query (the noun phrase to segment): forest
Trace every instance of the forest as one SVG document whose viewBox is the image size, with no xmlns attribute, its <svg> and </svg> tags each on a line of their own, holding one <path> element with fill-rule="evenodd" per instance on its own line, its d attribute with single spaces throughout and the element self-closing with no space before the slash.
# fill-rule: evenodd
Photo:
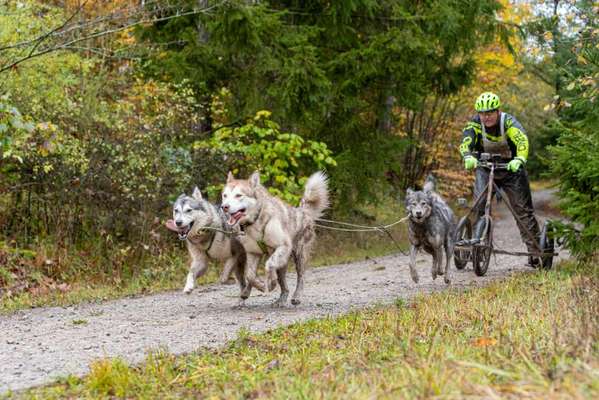
<svg viewBox="0 0 599 400">
<path fill-rule="evenodd" d="M 258 169 L 271 192 L 296 205 L 306 178 L 316 170 L 325 170 L 330 178 L 333 203 L 328 215 L 346 221 L 373 221 L 369 209 L 400 203 L 406 188 L 420 187 L 429 172 L 437 176 L 442 194 L 452 199 L 471 195 L 472 175 L 464 169 L 458 149 L 464 125 L 474 113 L 474 99 L 485 90 L 500 94 L 504 108 L 522 121 L 531 142 L 531 156 L 527 166 L 530 177 L 550 182 L 557 190 L 564 219 L 558 226 L 572 253 L 582 261 L 597 257 L 599 226 L 599 111 L 597 104 L 599 78 L 598 5 L 594 1 L 564 0 L 522 2 L 502 0 L 447 1 L 345 0 L 336 1 L 134 0 L 7 0 L 0 2 L 0 295 L 6 300 L 106 286 L 127 287 L 133 292 L 152 291 L 156 282 L 184 276 L 186 259 L 179 242 L 163 228 L 176 197 L 198 186 L 209 199 L 217 202 L 228 171 L 243 177 Z"/>
</svg>

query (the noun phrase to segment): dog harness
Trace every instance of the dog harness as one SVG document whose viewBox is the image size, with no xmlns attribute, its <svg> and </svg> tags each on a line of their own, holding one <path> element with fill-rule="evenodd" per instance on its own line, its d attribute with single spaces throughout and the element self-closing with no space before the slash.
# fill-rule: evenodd
<svg viewBox="0 0 599 400">
<path fill-rule="evenodd" d="M 495 154 L 500 154 L 502 158 L 510 159 L 512 158 L 511 151 L 506 137 L 504 125 L 505 117 L 505 113 L 501 112 L 500 115 L 500 119 L 499 123 L 500 127 L 500 132 L 501 140 L 497 141 L 493 141 L 488 139 L 484 123 L 481 123 L 482 133 L 482 143 L 484 151 L 488 153 Z"/>
<path fill-rule="evenodd" d="M 208 252 L 211 248 L 215 240 L 215 238 L 218 232 L 217 231 L 213 231 L 213 235 L 212 233 L 207 249 L 203 249 L 203 251 Z M 191 242 L 193 244 L 198 245 L 202 243 L 201 241 L 197 241 L 193 239 L 195 238 L 187 238 L 187 240 Z M 204 229 L 200 229 L 200 231 L 207 231 Z"/>
<path fill-rule="evenodd" d="M 256 243 L 264 255 L 265 254 L 269 254 L 268 247 L 266 243 L 264 241 L 264 237 L 265 233 L 264 230 L 268 221 L 266 221 L 264 225 L 264 227 L 262 231 L 262 238 L 257 240 L 256 239 Z M 261 206 L 254 220 L 250 222 L 244 224 L 240 224 L 239 226 L 241 231 L 244 236 L 245 234 L 245 229 L 249 226 L 253 225 L 260 217 L 262 210 L 262 206 Z"/>
</svg>

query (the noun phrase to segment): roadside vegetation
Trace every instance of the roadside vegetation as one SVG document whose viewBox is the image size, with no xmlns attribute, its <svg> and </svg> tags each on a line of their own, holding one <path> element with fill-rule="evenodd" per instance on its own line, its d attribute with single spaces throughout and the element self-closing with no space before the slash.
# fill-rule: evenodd
<svg viewBox="0 0 599 400">
<path fill-rule="evenodd" d="M 599 396 L 599 269 L 596 264 L 584 266 L 568 261 L 550 272 L 540 271 L 512 276 L 483 288 L 473 288 L 466 291 L 450 291 L 418 297 L 408 302 L 399 299 L 394 306 L 378 307 L 338 317 L 301 323 L 262 334 L 241 333 L 238 339 L 220 350 L 201 350 L 178 358 L 162 351 L 152 354 L 141 365 L 132 366 L 119 359 L 100 360 L 92 364 L 90 374 L 84 378 L 68 377 L 51 386 L 25 392 L 18 397 L 36 399 L 85 398 L 265 398 L 288 399 L 313 398 L 496 398 L 589 399 Z"/>
<path fill-rule="evenodd" d="M 8 268 L 19 266 L 21 271 L 29 271 L 30 287 L 13 292 L 5 292 L 0 301 L 0 315 L 10 313 L 20 309 L 43 306 L 65 306 L 83 302 L 100 301 L 121 297 L 154 293 L 166 290 L 182 290 L 189 265 L 189 257 L 184 243 L 178 241 L 176 235 L 170 234 L 164 228 L 164 234 L 170 242 L 164 249 L 151 257 L 144 258 L 144 266 L 127 265 L 128 253 L 112 254 L 110 258 L 96 255 L 92 252 L 70 250 L 59 255 L 21 250 L 18 254 L 14 249 L 4 248 Z M 390 254 L 407 248 L 407 233 L 404 223 L 389 229 L 389 233 L 394 237 L 395 243 L 382 233 L 364 232 L 337 232 L 319 228 L 319 240 L 315 247 L 312 266 L 320 266 L 353 261 Z M 405 214 L 402 202 L 388 196 L 379 203 L 358 208 L 352 222 L 371 226 L 395 222 Z M 60 283 L 47 277 L 56 266 L 46 260 L 59 258 L 61 265 L 69 266 L 74 275 L 70 276 Z M 215 283 L 218 279 L 222 265 L 211 264 L 206 274 L 198 280 L 199 284 Z M 112 269 L 89 271 L 95 265 L 100 265 L 111 262 L 120 262 Z"/>
</svg>

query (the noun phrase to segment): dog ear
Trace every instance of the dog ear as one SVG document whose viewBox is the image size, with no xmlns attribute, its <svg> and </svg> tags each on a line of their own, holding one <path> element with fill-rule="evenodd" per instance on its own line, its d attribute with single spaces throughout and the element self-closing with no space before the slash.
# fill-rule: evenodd
<svg viewBox="0 0 599 400">
<path fill-rule="evenodd" d="M 201 192 L 198 188 L 199 187 L 195 186 L 192 195 L 192 197 L 197 200 L 202 200 L 203 198 Z"/>
<path fill-rule="evenodd" d="M 259 171 L 255 171 L 250 177 L 249 179 L 251 187 L 254 188 L 260 185 L 260 175 Z"/>
<path fill-rule="evenodd" d="M 432 194 L 431 193 L 434 189 L 433 185 L 429 182 L 426 182 L 423 188 L 423 192 L 427 194 L 428 195 Z"/>
<path fill-rule="evenodd" d="M 230 183 L 231 182 L 235 179 L 231 171 L 229 171 L 227 176 L 227 180 L 226 183 Z"/>
<path fill-rule="evenodd" d="M 408 196 L 411 196 L 414 192 L 411 188 L 408 188 L 406 192 L 407 197 Z"/>
</svg>

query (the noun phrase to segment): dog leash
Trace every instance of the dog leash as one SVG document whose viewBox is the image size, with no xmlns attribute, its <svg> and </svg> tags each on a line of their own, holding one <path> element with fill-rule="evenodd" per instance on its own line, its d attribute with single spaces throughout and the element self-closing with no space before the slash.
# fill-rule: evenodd
<svg viewBox="0 0 599 400">
<path fill-rule="evenodd" d="M 316 223 L 315 226 L 325 229 L 337 231 L 354 232 L 377 232 L 386 234 L 391 240 L 397 248 L 402 255 L 407 256 L 408 254 L 401 248 L 397 242 L 390 233 L 388 229 L 398 224 L 406 221 L 410 216 L 406 216 L 390 224 L 379 226 L 371 226 L 361 225 L 344 222 L 325 219 L 319 218 L 315 220 L 317 221 L 336 224 L 344 226 L 353 227 L 351 228 L 342 228 L 325 225 L 320 224 Z"/>
<path fill-rule="evenodd" d="M 387 225 L 377 226 L 368 226 L 355 224 L 344 222 L 325 219 L 319 218 L 315 220 L 318 221 L 328 223 L 332 223 L 344 226 L 352 227 L 356 229 L 337 228 L 325 225 L 316 224 L 316 226 L 328 229 L 341 231 L 354 232 L 381 231 L 379 230 L 384 229 L 388 229 L 398 224 L 406 221 L 410 217 L 406 216 L 406 217 Z"/>
<path fill-rule="evenodd" d="M 214 227 L 204 227 L 200 229 L 203 230 L 212 230 L 218 232 L 220 232 L 226 235 L 232 235 L 237 233 L 230 230 L 226 230 Z"/>
<path fill-rule="evenodd" d="M 410 216 L 406 216 L 390 224 L 378 226 L 369 226 L 349 223 L 345 222 L 319 218 L 314 221 L 316 221 L 346 226 L 352 228 L 343 228 L 326 225 L 315 223 L 315 226 L 321 228 L 335 231 L 356 232 L 377 232 L 386 234 L 389 238 L 403 255 L 408 255 L 399 245 L 388 230 L 390 228 L 398 224 L 405 222 Z M 213 227 L 204 227 L 203 230 L 211 230 L 223 233 L 223 234 L 231 236 L 233 235 L 238 236 L 246 234 L 242 231 L 240 232 L 236 232 L 232 230 L 226 230 Z"/>
</svg>

